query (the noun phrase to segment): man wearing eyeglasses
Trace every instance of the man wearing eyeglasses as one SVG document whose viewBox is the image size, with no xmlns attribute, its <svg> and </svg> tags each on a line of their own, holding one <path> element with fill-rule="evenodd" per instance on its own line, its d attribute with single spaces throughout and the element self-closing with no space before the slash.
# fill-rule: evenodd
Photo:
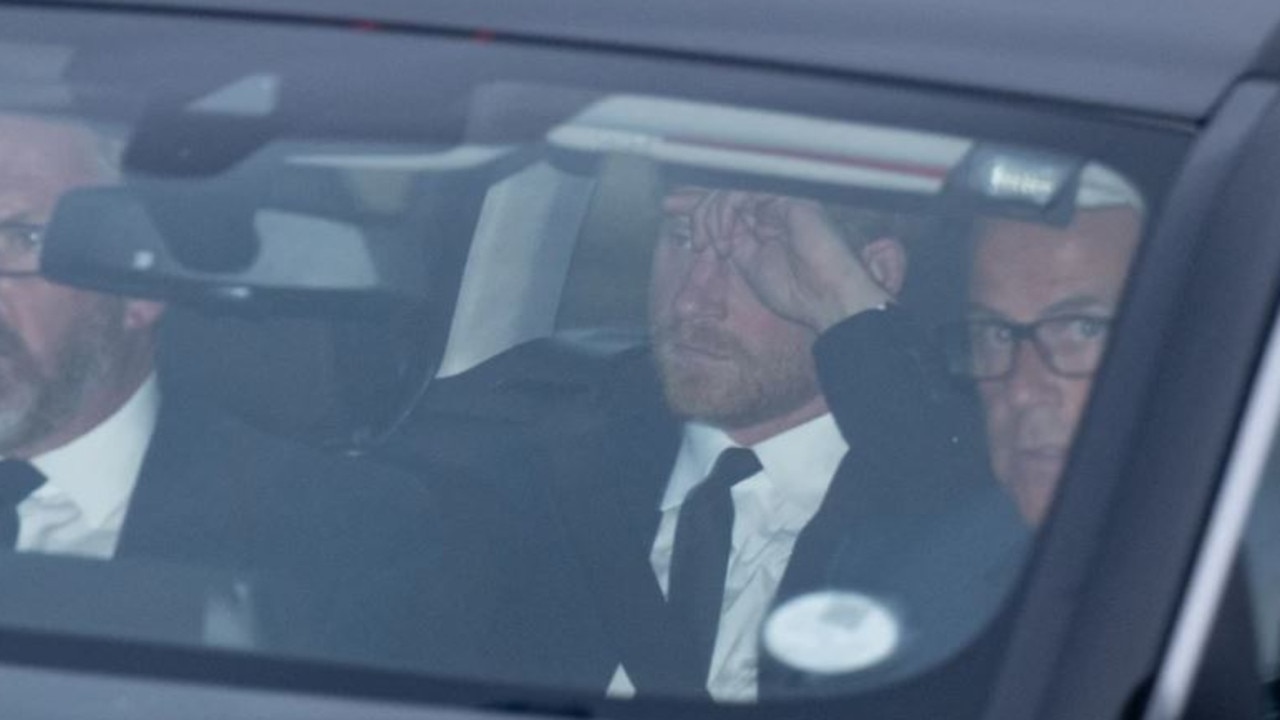
<svg viewBox="0 0 1280 720">
<path fill-rule="evenodd" d="M 106 296 L 52 284 L 38 277 L 39 246 L 44 226 L 59 196 L 69 188 L 111 182 L 111 175 L 95 136 L 73 125 L 9 116 L 0 118 L 0 268 L 0 453 L 15 474 L 26 468 L 15 461 L 36 459 L 41 484 L 17 505 L 17 516 L 5 515 L 3 544 L 19 550 L 106 557 L 114 552 L 123 520 L 124 506 L 154 424 L 159 392 L 151 375 L 152 329 L 163 311 L 159 303 Z M 5 486 L 13 489 L 20 483 L 11 479 Z M 78 449 L 97 445 L 86 453 Z"/>
<path fill-rule="evenodd" d="M 972 268 L 969 312 L 966 327 L 969 352 L 968 373 L 976 379 L 985 410 L 990 457 L 995 475 L 1016 501 L 1025 521 L 1039 525 L 1049 506 L 1107 340 L 1108 333 L 1138 239 L 1142 216 L 1134 205 L 1126 204 L 1080 210 L 1069 226 L 1063 228 L 1007 219 L 984 220 L 978 232 Z"/>
<path fill-rule="evenodd" d="M 968 318 L 947 334 L 951 368 L 975 379 L 985 412 L 989 456 L 995 476 L 1016 502 L 1025 523 L 1037 528 L 1047 515 L 1104 350 L 1141 231 L 1141 202 L 1133 195 L 1095 192 L 1094 198 L 1083 197 L 1069 226 L 1058 227 L 1008 219 L 989 219 L 979 222 L 971 267 Z M 1239 572 L 1234 575 L 1210 639 L 1217 662 L 1204 665 L 1197 679 L 1189 717 L 1259 717 L 1259 698 L 1235 692 L 1232 678 L 1258 676 L 1253 653 L 1252 609 Z M 1091 167 L 1084 176 L 1085 187 L 1106 183 L 1106 173 Z"/>
<path fill-rule="evenodd" d="M 56 561 L 35 562 L 34 554 L 130 561 L 146 570 L 157 561 L 246 579 L 238 587 L 252 590 L 258 616 L 237 642 L 311 651 L 330 650 L 321 634 L 334 617 L 334 599 L 355 570 L 413 559 L 429 545 L 420 529 L 429 525 L 417 483 L 366 464 L 324 454 L 249 428 L 213 408 L 163 390 L 155 369 L 156 328 L 164 311 L 163 303 L 94 292 L 53 283 L 38 273 L 42 233 L 61 195 L 77 188 L 116 182 L 110 151 L 95 131 L 76 123 L 0 113 L 0 566 L 56 566 Z M 208 626 L 194 630 L 202 640 L 219 641 Z M 152 599 L 139 594 L 134 603 L 145 615 Z M 33 587 L 37 603 L 59 604 L 38 594 L 49 590 Z M 12 621 L 3 605 L 0 620 Z M 352 622 L 364 629 L 359 614 Z"/>
</svg>

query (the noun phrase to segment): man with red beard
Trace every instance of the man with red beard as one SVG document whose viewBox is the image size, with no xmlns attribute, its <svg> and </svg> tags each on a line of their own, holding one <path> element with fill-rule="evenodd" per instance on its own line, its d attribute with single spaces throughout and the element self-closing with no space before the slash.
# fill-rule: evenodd
<svg viewBox="0 0 1280 720">
<path fill-rule="evenodd" d="M 818 336 L 842 320 L 862 312 L 884 309 L 902 286 L 907 266 L 906 250 L 896 236 L 842 238 L 842 231 L 818 203 L 789 198 L 683 188 L 664 198 L 664 222 L 655 254 L 650 299 L 651 336 L 668 404 L 675 413 L 720 428 L 742 447 L 752 445 L 828 413 L 810 349 Z"/>
<path fill-rule="evenodd" d="M 1022 536 L 1011 506 L 987 475 L 972 423 L 943 383 L 940 356 L 928 351 L 905 312 L 894 301 L 907 273 L 907 253 L 900 237 L 919 219 L 781 195 L 677 186 L 662 199 L 663 219 L 654 253 L 649 297 L 650 347 L 616 357 L 608 381 L 589 395 L 598 411 L 540 420 L 550 468 L 548 484 L 586 577 L 605 643 L 617 649 L 592 656 L 607 666 L 609 695 L 688 693 L 731 702 L 880 684 L 917 673 L 954 651 L 993 613 L 1003 588 L 1004 559 Z M 886 643 L 883 654 L 800 657 L 762 639 L 762 627 L 775 615 L 788 630 L 783 645 L 819 644 L 844 631 L 834 619 L 868 612 L 888 615 L 889 637 L 868 625 L 851 631 L 857 642 Z M 538 657 L 569 658 L 580 668 L 569 682 L 594 684 L 584 629 L 539 645 Z M 514 639 L 494 655 L 516 658 L 519 636 L 540 621 L 528 620 L 499 633 Z M 804 602 L 834 604 L 831 613 L 806 614 Z M 526 672 L 540 673 L 550 665 L 529 662 Z"/>
<path fill-rule="evenodd" d="M 260 635 L 240 639 L 289 649 L 330 651 L 323 633 L 332 621 L 337 593 L 373 560 L 380 564 L 412 561 L 428 545 L 425 501 L 417 484 L 381 469 L 317 452 L 256 431 L 208 407 L 163 390 L 152 360 L 163 303 L 118 297 L 55 284 L 39 275 L 42 236 L 60 196 L 77 188 L 115 182 L 110 145 L 98 134 L 75 122 L 0 114 L 0 458 L 0 546 L 15 552 L 173 563 L 227 574 L 245 582 L 258 606 Z M 181 640 L 199 640 L 208 628 L 190 627 Z M 138 613 L 147 618 L 147 598 L 138 597 Z"/>
</svg>

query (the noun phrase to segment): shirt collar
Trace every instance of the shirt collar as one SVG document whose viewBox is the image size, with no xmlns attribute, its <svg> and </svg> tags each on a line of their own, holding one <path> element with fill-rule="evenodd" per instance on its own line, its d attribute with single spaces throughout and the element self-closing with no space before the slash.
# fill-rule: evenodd
<svg viewBox="0 0 1280 720">
<path fill-rule="evenodd" d="M 80 509 L 89 523 L 100 526 L 114 512 L 127 504 L 132 492 L 154 429 L 160 402 L 160 390 L 153 374 L 139 388 L 130 399 L 113 414 L 88 432 L 66 444 L 30 460 L 47 478 L 47 486 L 67 494 Z"/>
<path fill-rule="evenodd" d="M 752 446 L 763 467 L 763 475 L 770 480 L 783 500 L 802 508 L 816 512 L 848 447 L 832 416 L 829 412 Z M 690 491 L 707 476 L 722 451 L 736 444 L 723 430 L 702 423 L 690 422 L 685 424 L 681 445 L 660 509 L 665 512 L 679 506 Z"/>
<path fill-rule="evenodd" d="M 682 440 L 667 488 L 660 507 L 661 511 L 665 512 L 680 505 L 689 492 L 707 476 L 722 451 L 735 445 L 729 436 L 717 428 L 697 422 L 685 423 Z"/>
</svg>

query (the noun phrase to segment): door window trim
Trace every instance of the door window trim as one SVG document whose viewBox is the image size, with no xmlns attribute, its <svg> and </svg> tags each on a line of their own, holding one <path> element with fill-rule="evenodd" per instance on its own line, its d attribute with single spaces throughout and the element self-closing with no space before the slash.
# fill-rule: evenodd
<svg viewBox="0 0 1280 720">
<path fill-rule="evenodd" d="M 1276 314 L 1238 432 L 1230 452 L 1220 492 L 1213 505 L 1203 544 L 1199 549 L 1184 598 L 1178 610 L 1169 645 L 1157 674 L 1144 720 L 1176 720 L 1185 709 L 1197 671 L 1200 666 L 1245 529 L 1251 515 L 1252 502 L 1264 477 L 1280 426 L 1280 313 Z"/>
</svg>

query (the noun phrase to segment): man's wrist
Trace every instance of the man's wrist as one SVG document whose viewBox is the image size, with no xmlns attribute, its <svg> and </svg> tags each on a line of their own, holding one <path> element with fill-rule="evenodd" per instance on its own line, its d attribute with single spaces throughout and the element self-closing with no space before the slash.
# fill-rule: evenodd
<svg viewBox="0 0 1280 720">
<path fill-rule="evenodd" d="M 860 293 L 843 298 L 840 302 L 834 304 L 819 315 L 811 325 L 820 334 L 851 317 L 870 311 L 883 311 L 889 307 L 893 299 L 888 293 L 876 287 L 877 292 L 869 293 Z"/>
</svg>

